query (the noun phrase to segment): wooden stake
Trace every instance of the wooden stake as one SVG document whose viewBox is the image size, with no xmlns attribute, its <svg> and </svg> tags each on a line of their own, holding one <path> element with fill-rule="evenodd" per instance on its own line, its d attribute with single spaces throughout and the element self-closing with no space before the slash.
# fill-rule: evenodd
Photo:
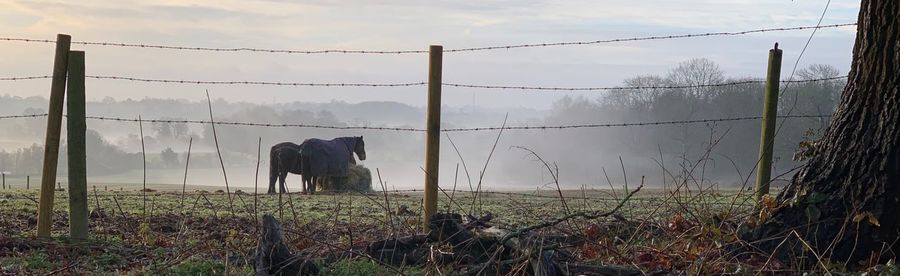
<svg viewBox="0 0 900 276">
<path fill-rule="evenodd" d="M 761 135 L 759 153 L 759 159 L 760 165 L 757 172 L 756 185 L 756 199 L 758 203 L 769 192 L 775 128 L 777 112 L 777 105 L 779 90 L 782 55 L 782 50 L 778 49 L 778 43 L 769 52 L 768 69 L 767 78 L 765 86 L 765 96 L 763 110 L 763 118 L 761 126 Z"/>
<path fill-rule="evenodd" d="M 427 232 L 430 228 L 430 219 L 437 209 L 437 194 L 440 146 L 441 106 L 442 58 L 443 48 L 439 45 L 431 45 L 429 52 L 428 92 L 426 126 L 426 139 L 425 182 L 424 213 L 423 226 Z"/>
<path fill-rule="evenodd" d="M 88 211 L 86 161 L 86 146 L 85 137 L 86 133 L 85 110 L 85 51 L 70 51 L 68 64 L 67 107 L 67 140 L 68 158 L 69 218 L 70 238 L 78 240 L 84 240 L 88 238 Z"/>
<path fill-rule="evenodd" d="M 40 199 L 38 211 L 37 232 L 37 237 L 49 237 L 52 223 L 53 200 L 55 191 L 53 185 L 56 179 L 61 124 L 67 74 L 68 61 L 71 39 L 70 35 L 58 34 L 57 39 L 48 113 L 47 127 L 45 141 L 44 158 L 41 183 Z"/>
</svg>

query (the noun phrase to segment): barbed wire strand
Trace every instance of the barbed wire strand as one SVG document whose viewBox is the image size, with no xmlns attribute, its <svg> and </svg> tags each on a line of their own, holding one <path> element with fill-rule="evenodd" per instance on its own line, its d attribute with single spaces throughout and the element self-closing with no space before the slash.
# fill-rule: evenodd
<svg viewBox="0 0 900 276">
<path fill-rule="evenodd" d="M 0 77 L 0 81 L 14 81 L 27 80 L 46 79 L 50 79 L 53 77 L 48 75 L 47 75 L 44 75 L 40 76 L 36 76 L 16 77 Z"/>
<path fill-rule="evenodd" d="M 585 41 L 578 41 L 524 44 L 448 49 L 444 50 L 445 53 L 468 52 L 525 48 L 549 47 L 581 45 L 589 45 L 624 42 L 692 38 L 720 36 L 734 36 L 770 32 L 833 28 L 852 26 L 858 23 L 848 23 L 814 26 L 807 26 L 772 28 L 768 28 L 731 32 L 715 32 L 658 36 L 648 36 Z M 428 50 L 349 50 L 335 49 L 313 50 L 294 50 L 245 47 L 206 47 L 161 45 L 138 43 L 103 42 L 91 41 L 73 41 L 72 44 L 80 45 L 121 47 L 195 51 L 226 52 L 249 52 L 295 54 L 304 54 L 308 55 L 315 54 L 426 54 Z M 55 43 L 55 40 L 8 37 L 0 37 L 0 41 L 35 43 Z"/>
<path fill-rule="evenodd" d="M 590 124 L 557 125 L 541 126 L 520 126 L 453 128 L 440 129 L 444 132 L 461 132 L 505 130 L 544 130 L 590 128 L 613 127 L 631 127 L 646 126 L 669 125 L 678 125 L 702 123 L 710 123 L 755 120 L 761 120 L 762 116 L 748 116 L 741 117 L 706 119 L 662 121 L 646 122 L 620 123 Z M 300 128 L 334 129 L 343 130 L 372 130 L 395 131 L 424 132 L 427 130 L 418 128 L 396 127 L 352 126 L 339 126 L 308 124 L 284 124 L 216 121 L 213 124 L 221 125 L 263 127 Z M 143 119 L 140 121 L 149 123 L 186 124 L 210 124 L 210 121 L 200 120 Z M 138 119 L 129 118 L 98 116 L 86 116 L 86 119 L 123 122 L 137 122 Z M 790 118 L 824 118 L 831 117 L 831 115 L 818 114 L 820 115 L 787 115 L 777 116 L 777 118 L 787 119 Z M 23 118 L 44 117 L 48 115 L 43 114 L 0 116 L 0 119 L 17 118 Z"/>
<path fill-rule="evenodd" d="M 656 89 L 682 89 L 712 87 L 721 87 L 743 85 L 761 83 L 765 83 L 764 79 L 755 79 L 751 80 L 747 80 L 728 82 L 713 84 L 685 85 L 657 86 L 625 86 L 603 87 L 554 87 L 532 86 L 512 86 L 490 85 L 463 84 L 449 83 L 444 83 L 441 85 L 452 87 L 472 88 L 483 89 L 518 90 L 534 90 L 557 91 L 598 91 L 621 90 Z M 784 83 L 802 83 L 828 81 L 847 78 L 847 76 L 832 77 L 804 80 L 789 80 L 781 81 Z"/>
<path fill-rule="evenodd" d="M 115 80 L 139 82 L 156 83 L 183 84 L 210 85 L 256 85 L 279 86 L 296 86 L 319 87 L 395 87 L 424 86 L 428 82 L 391 83 L 322 83 L 300 82 L 282 82 L 260 81 L 214 81 L 192 80 L 160 79 L 117 76 L 86 75 L 85 77 L 89 79 L 108 80 Z M 25 80 L 52 79 L 52 76 L 46 75 L 41 76 L 9 77 L 0 78 L 0 81 L 14 81 Z"/>
<path fill-rule="evenodd" d="M 292 82 L 279 82 L 257 81 L 212 81 L 190 80 L 153 79 L 149 78 L 142 78 L 115 76 L 101 76 L 91 75 L 85 77 L 95 79 L 118 80 L 143 82 L 164 83 L 193 84 L 220 85 L 260 85 L 283 86 L 299 86 L 322 87 L 395 87 L 418 86 L 425 86 L 427 82 L 394 83 L 314 83 Z"/>
<path fill-rule="evenodd" d="M 0 115 L 0 119 L 7 119 L 24 118 L 28 118 L 45 117 L 49 115 L 47 113 L 43 113 L 41 114 L 37 114 L 17 115 Z"/>
<path fill-rule="evenodd" d="M 328 87 L 406 87 L 427 85 L 427 82 L 389 83 L 312 83 L 290 82 L 246 81 L 213 81 L 158 79 L 115 76 L 105 76 L 89 75 L 85 78 L 107 80 L 116 80 L 155 83 L 163 83 L 209 85 L 254 85 L 287 86 Z M 482 85 L 474 84 L 442 83 L 442 86 L 480 89 L 558 91 L 601 91 L 624 90 L 655 89 L 684 89 L 734 86 L 761 83 L 765 83 L 764 79 L 745 80 L 710 84 L 657 86 L 622 86 L 600 87 L 561 87 L 527 86 Z M 846 76 L 831 77 L 803 80 L 785 80 L 781 83 L 804 83 L 828 81 L 848 78 Z M 0 78 L 0 81 L 11 81 L 45 79 L 51 79 L 52 76 L 43 76 L 9 77 Z"/>
<path fill-rule="evenodd" d="M 674 39 L 720 36 L 734 36 L 758 33 L 781 31 L 791 31 L 811 29 L 815 29 L 834 28 L 858 25 L 855 21 L 852 23 L 846 23 L 815 26 L 803 26 L 795 27 L 773 28 L 760 29 L 734 32 L 714 32 L 694 34 L 671 35 L 663 36 L 652 36 L 612 39 L 589 41 L 562 42 L 546 43 L 538 43 L 514 45 L 478 47 L 445 50 L 444 52 L 464 52 L 494 50 L 522 48 L 549 47 L 556 46 L 589 45 L 622 42 Z"/>
</svg>

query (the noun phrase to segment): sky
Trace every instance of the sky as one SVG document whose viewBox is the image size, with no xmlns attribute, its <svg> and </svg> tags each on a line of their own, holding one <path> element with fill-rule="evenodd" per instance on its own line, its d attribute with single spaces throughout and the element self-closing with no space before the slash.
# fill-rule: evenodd
<svg viewBox="0 0 900 276">
<path fill-rule="evenodd" d="M 243 47 L 298 50 L 342 49 L 347 50 L 426 50 L 430 44 L 456 48 L 700 33 L 816 25 L 827 1 L 788 0 L 682 1 L 548 1 L 532 0 L 510 1 L 359 1 L 212 0 L 204 1 L 148 0 L 99 1 L 95 0 L 61 1 L 0 0 L 0 37 L 54 39 L 57 33 L 70 34 L 75 41 L 96 41 L 204 47 Z M 765 74 L 768 51 L 776 41 L 784 51 L 783 79 L 787 79 L 812 29 L 725 37 L 714 37 L 486 51 L 444 54 L 443 78 L 445 82 L 493 85 L 583 87 L 616 86 L 629 77 L 654 74 L 663 75 L 680 61 L 701 57 L 709 58 L 733 77 L 761 77 Z M 148 78 L 222 81 L 250 81 L 344 83 L 394 83 L 421 82 L 427 80 L 428 54 L 387 55 L 227 53 L 73 45 L 73 50 L 86 50 L 87 74 Z M 426 101 L 426 86 L 383 88 L 329 88 L 160 84 L 88 79 L 88 99 L 167 98 L 204 99 L 207 88 L 214 98 L 261 103 L 298 101 L 325 102 L 396 101 L 423 107 Z M 574 93 L 506 91 L 444 87 L 443 104 L 453 106 L 550 108 L 554 99 Z M 0 41 L 0 77 L 48 75 L 52 72 L 53 44 Z M 813 63 L 829 64 L 846 73 L 850 63 L 855 26 L 818 30 L 798 64 L 800 68 Z M 860 1 L 834 0 L 825 14 L 822 25 L 856 22 Z M 49 92 L 49 79 L 0 83 L 0 93 L 21 96 L 46 96 Z"/>
</svg>

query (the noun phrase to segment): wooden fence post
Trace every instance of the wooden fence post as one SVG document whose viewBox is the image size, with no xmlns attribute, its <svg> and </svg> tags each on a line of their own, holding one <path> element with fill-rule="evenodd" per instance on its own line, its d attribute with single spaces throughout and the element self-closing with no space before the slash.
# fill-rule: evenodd
<svg viewBox="0 0 900 276">
<path fill-rule="evenodd" d="M 780 80 L 780 76 L 782 56 L 782 50 L 778 49 L 778 44 L 776 43 L 773 49 L 769 50 L 768 70 L 765 88 L 764 102 L 761 127 L 761 134 L 759 152 L 759 167 L 757 172 L 756 185 L 756 200 L 758 204 L 764 195 L 769 193 L 775 128 L 777 113 L 777 108 Z"/>
<path fill-rule="evenodd" d="M 37 233 L 37 237 L 49 237 L 52 223 L 52 218 L 53 202 L 55 190 L 53 185 L 56 179 L 61 124 L 67 74 L 68 61 L 71 39 L 70 35 L 58 34 L 57 38 L 49 105 L 42 174 L 39 206 L 38 210 Z"/>
<path fill-rule="evenodd" d="M 85 137 L 86 133 L 85 110 L 85 51 L 70 51 L 68 64 L 67 107 L 67 129 L 69 208 L 69 216 L 70 238 L 78 240 L 84 240 L 88 238 L 88 213 L 86 163 L 86 146 Z"/>
<path fill-rule="evenodd" d="M 27 176 L 26 177 L 26 190 L 30 190 L 30 175 L 29 175 Z"/>
<path fill-rule="evenodd" d="M 2 172 L 0 172 L 0 175 L 2 175 L 2 187 L 5 191 L 6 188 L 6 184 L 5 177 L 6 174 Z"/>
<path fill-rule="evenodd" d="M 427 101 L 426 134 L 426 154 L 425 167 L 426 175 L 424 193 L 424 228 L 427 232 L 430 228 L 430 219 L 437 209 L 437 199 L 440 141 L 441 113 L 442 59 L 443 48 L 439 45 L 431 45 L 429 52 L 428 97 Z"/>
</svg>

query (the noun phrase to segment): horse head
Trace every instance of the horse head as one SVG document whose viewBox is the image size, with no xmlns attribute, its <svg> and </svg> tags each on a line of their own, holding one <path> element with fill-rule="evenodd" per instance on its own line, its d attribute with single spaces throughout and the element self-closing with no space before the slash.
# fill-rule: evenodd
<svg viewBox="0 0 900 276">
<path fill-rule="evenodd" d="M 356 142 L 353 151 L 358 156 L 360 160 L 366 160 L 366 155 L 364 142 L 362 136 L 358 136 L 360 137 L 355 137 Z"/>
</svg>

